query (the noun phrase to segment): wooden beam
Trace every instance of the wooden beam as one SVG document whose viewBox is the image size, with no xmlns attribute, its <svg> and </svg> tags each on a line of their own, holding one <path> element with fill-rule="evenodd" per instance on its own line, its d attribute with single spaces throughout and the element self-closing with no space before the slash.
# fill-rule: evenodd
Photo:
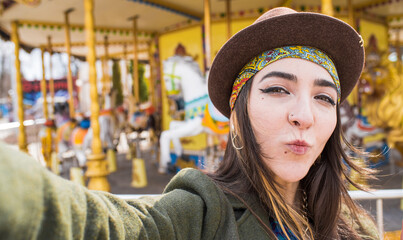
<svg viewBox="0 0 403 240">
<path fill-rule="evenodd" d="M 128 0 L 130 1 L 143 4 L 146 5 L 163 10 L 174 13 L 175 14 L 198 21 L 199 21 L 203 18 L 203 14 L 184 8 L 182 6 L 170 3 L 166 1 L 156 0 Z"/>
<path fill-rule="evenodd" d="M 65 23 L 50 22 L 44 21 L 24 20 L 20 20 L 18 21 L 19 25 L 29 25 L 34 27 L 37 26 L 44 26 L 56 28 L 61 30 L 65 27 Z M 130 28 L 117 27 L 99 26 L 95 26 L 94 29 L 95 32 L 103 31 L 105 33 L 106 32 L 112 33 L 116 32 L 118 34 L 121 32 L 127 32 L 132 33 L 134 29 Z M 70 24 L 70 29 L 73 30 L 84 30 L 84 25 L 78 24 Z M 138 30 L 138 35 L 144 34 L 153 35 L 154 33 L 153 31 L 143 30 Z"/>
</svg>

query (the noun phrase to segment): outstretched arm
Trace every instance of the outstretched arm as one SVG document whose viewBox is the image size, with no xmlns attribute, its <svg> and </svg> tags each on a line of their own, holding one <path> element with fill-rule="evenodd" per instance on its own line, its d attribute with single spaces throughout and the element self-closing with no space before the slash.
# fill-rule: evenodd
<svg viewBox="0 0 403 240">
<path fill-rule="evenodd" d="M 27 155 L 23 153 L 11 150 L 0 143 L 0 239 L 150 239 L 222 239 L 222 234 L 229 236 L 235 233 L 235 229 L 223 231 L 232 212 L 232 208 L 225 205 L 225 201 L 205 176 L 195 170 L 180 174 L 168 186 L 165 194 L 155 198 L 146 198 L 135 200 L 125 201 L 105 192 L 91 191 L 81 186 L 60 178 L 41 166 Z"/>
</svg>

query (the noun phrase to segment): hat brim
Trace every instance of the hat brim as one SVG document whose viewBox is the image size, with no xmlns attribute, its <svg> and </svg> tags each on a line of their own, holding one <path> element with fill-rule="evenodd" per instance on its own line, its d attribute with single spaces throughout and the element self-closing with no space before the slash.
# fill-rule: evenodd
<svg viewBox="0 0 403 240">
<path fill-rule="evenodd" d="M 237 33 L 225 43 L 215 57 L 209 74 L 208 85 L 209 95 L 215 107 L 226 117 L 230 116 L 229 98 L 231 94 L 233 83 L 243 66 L 249 62 L 252 58 L 265 51 L 275 48 L 294 45 L 315 47 L 325 52 L 334 62 L 339 76 L 341 88 L 341 101 L 345 100 L 354 87 L 360 75 L 363 68 L 364 58 L 364 50 L 362 40 L 359 34 L 350 26 L 344 22 L 332 17 L 315 13 L 300 13 L 296 12 L 270 18 L 253 24 Z"/>
</svg>

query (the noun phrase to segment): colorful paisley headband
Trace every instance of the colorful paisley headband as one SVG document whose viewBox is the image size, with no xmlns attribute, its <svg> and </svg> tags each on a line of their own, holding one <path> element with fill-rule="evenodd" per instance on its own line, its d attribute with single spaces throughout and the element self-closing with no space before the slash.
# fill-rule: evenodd
<svg viewBox="0 0 403 240">
<path fill-rule="evenodd" d="M 333 62 L 325 53 L 318 49 L 312 47 L 302 46 L 288 46 L 286 47 L 276 48 L 272 50 L 266 51 L 252 59 L 249 63 L 244 66 L 235 81 L 233 85 L 232 91 L 230 99 L 230 107 L 232 111 L 236 101 L 237 97 L 245 83 L 251 78 L 259 71 L 268 65 L 278 60 L 285 58 L 298 58 L 308 60 L 317 64 L 320 65 L 327 70 L 332 77 L 337 89 L 338 95 L 338 103 L 340 103 L 341 90 L 340 89 L 340 84 L 337 72 L 335 66 Z"/>
</svg>

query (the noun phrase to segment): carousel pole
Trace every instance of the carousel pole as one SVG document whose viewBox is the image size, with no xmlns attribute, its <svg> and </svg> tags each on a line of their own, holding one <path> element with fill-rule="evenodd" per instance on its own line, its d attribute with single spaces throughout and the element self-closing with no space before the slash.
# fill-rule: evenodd
<svg viewBox="0 0 403 240">
<path fill-rule="evenodd" d="M 147 186 L 148 182 L 147 183 L 147 178 L 144 160 L 140 156 L 140 150 L 138 142 L 138 137 L 136 140 L 135 148 L 137 155 L 132 161 L 132 179 L 131 186 L 135 188 L 141 188 Z M 138 16 L 134 16 L 129 19 L 133 20 L 133 75 L 132 73 L 133 80 L 133 86 L 135 101 L 138 105 L 140 103 L 139 88 L 138 64 L 138 58 L 137 35 L 137 22 Z M 136 111 L 140 111 L 137 108 Z"/>
<path fill-rule="evenodd" d="M 334 15 L 332 0 L 321 0 L 321 5 L 322 13 L 327 15 L 332 16 Z"/>
<path fill-rule="evenodd" d="M 110 81 L 108 67 L 108 57 L 109 59 L 108 52 L 108 37 L 106 34 L 104 37 L 104 49 L 105 53 L 104 55 L 103 62 L 102 66 L 103 66 L 102 70 L 103 74 L 102 79 L 102 90 L 103 98 L 105 101 L 106 96 L 108 93 L 110 89 Z M 104 107 L 105 109 L 105 104 Z"/>
<path fill-rule="evenodd" d="M 93 4 L 94 0 L 84 0 L 86 41 L 88 50 L 87 59 L 89 66 L 89 80 L 90 84 L 91 106 L 91 126 L 93 130 L 92 153 L 88 157 L 87 165 L 88 167 L 86 174 L 89 178 L 88 188 L 93 190 L 110 191 L 110 186 L 106 176 L 108 175 L 107 164 L 105 160 L 105 155 L 103 154 L 100 136 L 100 128 L 98 119 L 99 115 L 99 109 L 97 87 L 96 69 L 95 62 L 96 62 L 95 49 L 94 16 L 93 15 L 94 8 Z"/>
<path fill-rule="evenodd" d="M 52 110 L 50 115 L 50 119 L 55 119 L 55 111 L 54 113 L 55 105 L 55 92 L 53 74 L 52 56 L 53 54 L 51 38 L 50 34 L 48 37 L 48 51 L 50 56 L 49 67 L 50 76 L 49 77 L 49 89 L 51 97 L 51 102 Z M 50 159 L 51 157 L 51 166 L 52 170 L 55 174 L 59 175 L 60 173 L 59 167 L 60 163 L 56 153 L 56 149 L 55 149 L 53 144 L 55 144 L 54 141 L 52 134 L 52 131 L 55 131 L 51 129 L 49 131 L 51 136 L 50 140 L 51 152 Z"/>
<path fill-rule="evenodd" d="M 138 16 L 134 16 L 129 19 L 133 20 L 133 72 L 132 76 L 133 82 L 133 87 L 134 95 L 136 103 L 138 103 L 140 102 L 139 93 L 139 85 L 138 66 L 138 56 L 137 37 L 137 22 Z"/>
<path fill-rule="evenodd" d="M 51 98 L 51 103 L 52 109 L 54 109 L 55 103 L 55 98 L 54 100 L 55 95 L 54 80 L 52 74 L 52 57 L 53 53 L 52 49 L 51 36 L 48 36 L 48 50 L 50 57 L 49 70 L 50 74 L 49 83 L 49 87 Z M 50 118 L 54 119 L 54 110 L 52 110 L 51 116 Z"/>
<path fill-rule="evenodd" d="M 103 94 L 104 102 L 103 109 L 109 111 L 104 113 L 103 114 L 107 115 L 112 118 L 112 112 L 108 112 L 115 106 L 112 106 L 110 103 L 108 107 L 105 101 L 111 90 L 112 86 L 111 79 L 109 75 L 109 67 L 108 62 L 109 58 L 108 45 L 109 47 L 108 40 L 108 35 L 104 35 L 104 50 L 105 52 L 103 60 Z M 113 149 L 109 148 L 108 147 L 106 157 L 108 169 L 109 173 L 116 172 L 117 168 L 116 157 L 115 151 Z M 113 96 L 108 96 L 108 98 L 110 102 L 111 103 L 113 102 L 112 97 Z M 104 127 L 108 127 L 110 126 L 106 126 Z"/>
<path fill-rule="evenodd" d="M 205 69 L 209 69 L 211 65 L 211 13 L 210 0 L 204 0 L 204 19 L 205 39 L 205 54 L 206 64 Z"/>
<path fill-rule="evenodd" d="M 161 112 L 162 103 L 161 99 L 163 99 L 161 88 L 162 81 L 160 81 L 161 77 L 161 71 L 160 60 L 159 55 L 160 57 L 159 44 L 159 35 L 156 35 L 153 40 L 155 48 L 154 55 L 155 75 L 155 81 L 156 93 L 155 97 L 156 107 L 157 112 Z M 160 126 L 162 126 L 162 123 L 160 123 Z"/>
<path fill-rule="evenodd" d="M 356 30 L 357 30 L 357 25 L 355 21 L 354 10 L 353 3 L 352 1 L 354 0 L 347 0 L 348 16 L 348 24 Z M 355 86 L 351 93 L 348 97 L 347 99 L 350 104 L 353 105 L 357 105 L 358 103 L 358 97 L 359 93 L 358 90 L 358 86 Z"/>
<path fill-rule="evenodd" d="M 21 151 L 28 152 L 26 138 L 25 127 L 23 122 L 24 122 L 23 98 L 22 83 L 20 68 L 19 50 L 20 50 L 18 30 L 18 22 L 14 21 L 13 23 L 12 21 L 12 34 L 11 38 L 14 44 L 15 48 L 15 58 L 16 84 L 17 106 L 18 116 L 20 125 L 19 126 L 19 133 L 18 138 L 19 148 Z"/>
<path fill-rule="evenodd" d="M 124 86 L 125 90 L 124 92 L 126 97 L 130 95 L 129 93 L 130 93 L 128 85 L 127 70 L 127 47 L 126 42 L 123 46 L 123 57 L 125 69 L 124 74 L 125 72 L 124 79 Z"/>
<path fill-rule="evenodd" d="M 52 165 L 51 157 L 52 151 L 52 136 L 51 129 L 50 127 L 46 127 L 45 132 L 46 130 L 46 133 L 43 139 L 42 144 L 42 150 L 45 162 L 46 162 L 46 166 L 51 169 Z M 41 47 L 42 72 L 42 78 L 40 86 L 42 94 L 43 100 L 43 109 L 44 117 L 46 121 L 49 120 L 48 108 L 47 93 L 47 87 L 45 75 L 45 70 L 44 55 L 45 47 Z"/>
<path fill-rule="evenodd" d="M 350 25 L 351 26 L 355 29 L 356 29 L 354 18 L 354 10 L 352 2 L 352 0 L 348 0 L 348 22 Z"/>
<path fill-rule="evenodd" d="M 226 16 L 227 32 L 227 38 L 228 40 L 231 36 L 231 0 L 226 0 Z"/>
<path fill-rule="evenodd" d="M 150 69 L 149 85 L 151 100 L 152 106 L 155 107 L 156 105 L 155 90 L 154 85 L 155 87 L 155 75 L 154 77 L 155 65 L 154 58 L 152 46 L 153 41 L 151 40 L 148 44 L 148 50 Z"/>
<path fill-rule="evenodd" d="M 396 47 L 395 45 L 396 49 L 397 61 L 397 67 L 399 75 L 401 73 L 401 69 L 402 63 L 401 57 L 400 40 L 400 28 L 397 28 L 396 31 Z"/>
<path fill-rule="evenodd" d="M 69 14 L 75 9 L 71 8 L 64 12 L 65 16 L 65 37 L 66 39 L 65 44 L 66 50 L 68 57 L 68 65 L 67 78 L 68 88 L 69 98 L 68 103 L 69 101 L 69 107 L 70 119 L 73 119 L 75 116 L 74 104 L 73 91 L 73 84 L 71 66 L 71 42 L 70 33 Z"/>
</svg>

